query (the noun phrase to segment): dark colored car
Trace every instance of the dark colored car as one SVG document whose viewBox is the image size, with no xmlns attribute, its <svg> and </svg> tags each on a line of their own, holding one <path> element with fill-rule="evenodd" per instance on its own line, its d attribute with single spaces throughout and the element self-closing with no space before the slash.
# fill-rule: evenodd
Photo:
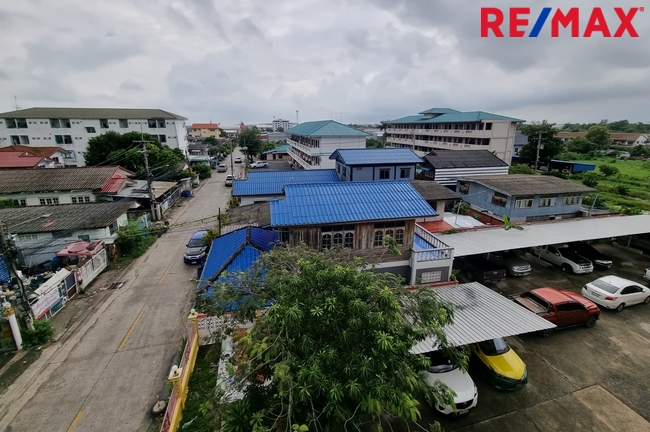
<svg viewBox="0 0 650 432">
<path fill-rule="evenodd" d="M 486 259 L 485 257 L 478 255 L 471 256 L 454 257 L 453 268 L 457 269 L 462 274 L 470 281 L 484 282 L 493 283 L 501 281 L 506 278 L 506 269 L 494 264 Z"/>
<path fill-rule="evenodd" d="M 612 259 L 608 256 L 602 253 L 595 248 L 591 245 L 587 243 L 583 242 L 572 242 L 568 244 L 575 252 L 584 257 L 590 260 L 594 265 L 596 267 L 600 269 L 607 269 L 612 267 L 613 263 Z"/>
<path fill-rule="evenodd" d="M 207 230 L 199 230 L 194 233 L 187 244 L 184 253 L 184 264 L 200 264 L 207 254 L 209 247 L 204 241 L 204 238 L 207 233 Z"/>
<path fill-rule="evenodd" d="M 511 276 L 525 276 L 531 273 L 532 269 L 531 264 L 523 258 L 518 255 L 513 251 L 509 250 L 505 250 L 503 251 L 491 252 L 487 254 L 486 258 L 498 266 L 506 268 L 508 272 Z"/>
</svg>

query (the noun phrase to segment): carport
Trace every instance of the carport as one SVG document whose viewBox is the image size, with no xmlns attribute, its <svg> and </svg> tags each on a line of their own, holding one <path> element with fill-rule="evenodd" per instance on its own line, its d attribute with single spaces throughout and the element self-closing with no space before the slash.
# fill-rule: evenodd
<svg viewBox="0 0 650 432">
<path fill-rule="evenodd" d="M 556 326 L 545 319 L 533 313 L 487 287 L 479 283 L 472 283 L 431 288 L 436 292 L 440 299 L 456 306 L 453 323 L 445 327 L 445 332 L 449 343 L 454 346 L 462 346 L 501 337 L 505 337 L 555 328 Z M 439 349 L 437 338 L 430 337 L 424 340 L 411 349 L 412 354 L 417 354 L 429 352 Z"/>
<path fill-rule="evenodd" d="M 560 243 L 626 236 L 650 232 L 650 215 L 627 216 L 617 215 L 576 219 L 559 220 L 530 224 L 519 224 L 525 229 L 521 230 L 512 229 L 506 230 L 501 227 L 495 228 L 486 228 L 475 231 L 459 233 L 448 235 L 435 235 L 442 241 L 450 247 L 454 248 L 454 256 L 464 256 L 506 250 L 519 249 Z"/>
</svg>

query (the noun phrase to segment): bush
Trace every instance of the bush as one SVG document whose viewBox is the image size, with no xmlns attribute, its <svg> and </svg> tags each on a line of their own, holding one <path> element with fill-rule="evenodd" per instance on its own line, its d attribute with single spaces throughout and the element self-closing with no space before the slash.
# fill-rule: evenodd
<svg viewBox="0 0 650 432">
<path fill-rule="evenodd" d="M 34 320 L 34 330 L 26 329 L 21 329 L 21 333 L 23 341 L 23 348 L 29 348 L 42 345 L 50 340 L 54 332 L 54 328 L 50 322 L 46 320 Z"/>
<path fill-rule="evenodd" d="M 627 186 L 623 185 L 617 185 L 616 187 L 616 191 L 619 195 L 626 196 L 629 194 L 629 189 Z"/>
<path fill-rule="evenodd" d="M 117 232 L 117 236 L 115 242 L 122 256 L 126 256 L 132 258 L 136 258 L 140 256 L 154 243 L 156 239 L 155 235 L 149 235 L 151 234 L 148 230 L 142 229 L 137 221 L 129 221 L 126 225 L 119 228 Z"/>
<path fill-rule="evenodd" d="M 622 207 L 620 211 L 622 213 L 626 215 L 639 215 L 643 214 L 643 210 L 641 208 L 635 207 Z"/>
<path fill-rule="evenodd" d="M 598 184 L 598 175 L 594 173 L 587 173 L 583 175 L 582 182 L 585 186 L 595 188 Z"/>
<path fill-rule="evenodd" d="M 531 174 L 529 175 L 535 174 L 535 171 L 531 168 L 526 165 L 514 165 L 509 167 L 509 174 Z"/>
<path fill-rule="evenodd" d="M 204 163 L 201 163 L 194 165 L 192 169 L 195 173 L 199 175 L 199 178 L 203 179 L 210 178 L 212 173 L 212 171 L 210 165 Z"/>
<path fill-rule="evenodd" d="M 588 195 L 584 196 L 582 203 L 584 205 L 591 206 L 593 205 L 595 209 L 596 208 L 601 208 L 601 209 L 606 207 L 604 197 L 603 199 L 601 195 L 593 194 L 595 195 Z M 594 203 L 594 198 L 596 201 L 595 206 Z"/>
<path fill-rule="evenodd" d="M 611 165 L 602 165 L 598 167 L 600 171 L 605 177 L 609 177 L 614 175 L 618 173 L 619 169 L 618 168 Z"/>
</svg>

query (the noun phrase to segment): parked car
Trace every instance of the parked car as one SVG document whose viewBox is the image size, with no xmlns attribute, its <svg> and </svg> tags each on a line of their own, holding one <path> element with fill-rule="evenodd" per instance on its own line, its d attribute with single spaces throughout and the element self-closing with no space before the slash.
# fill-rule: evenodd
<svg viewBox="0 0 650 432">
<path fill-rule="evenodd" d="M 583 286 L 582 291 L 582 295 L 599 305 L 609 309 L 613 309 L 619 312 L 623 310 L 624 307 L 642 303 L 645 304 L 650 304 L 650 289 L 636 282 L 615 276 L 610 275 L 602 277 Z"/>
<path fill-rule="evenodd" d="M 227 165 L 223 164 L 219 164 L 217 167 L 217 172 L 227 172 L 228 168 L 227 169 Z"/>
<path fill-rule="evenodd" d="M 504 267 L 511 276 L 524 276 L 529 275 L 532 269 L 530 263 L 518 255 L 514 251 L 508 250 L 504 250 L 506 251 L 491 252 L 487 254 L 486 258 L 491 262 L 501 267 Z"/>
<path fill-rule="evenodd" d="M 558 245 L 550 245 L 539 247 L 533 247 L 531 253 L 535 256 L 555 264 L 561 267 L 564 272 L 572 272 L 576 274 L 583 274 L 593 272 L 593 265 L 591 261 L 575 252 L 568 244 L 560 244 Z"/>
<path fill-rule="evenodd" d="M 242 163 L 242 158 L 240 157 L 235 157 L 234 160 L 235 163 Z"/>
<path fill-rule="evenodd" d="M 509 296 L 511 300 L 542 317 L 554 324 L 559 328 L 572 326 L 583 325 L 589 328 L 593 327 L 599 318 L 600 310 L 597 305 L 588 299 L 576 293 L 566 290 L 559 290 L 555 288 L 547 287 L 542 287 L 526 292 Z M 553 333 L 554 329 L 548 329 L 539 333 L 544 337 L 548 337 Z"/>
<path fill-rule="evenodd" d="M 650 268 L 646 268 L 643 275 L 644 279 L 647 279 L 645 280 L 650 281 Z"/>
<path fill-rule="evenodd" d="M 434 408 L 441 413 L 448 415 L 459 415 L 466 414 L 477 405 L 478 397 L 478 392 L 477 388 L 469 374 L 461 369 L 458 365 L 453 363 L 443 355 L 442 351 L 438 350 L 428 354 L 428 356 L 431 361 L 431 367 L 428 369 L 426 379 L 430 385 L 435 385 L 437 380 L 443 383 L 455 392 L 454 401 L 455 407 L 451 405 L 434 404 Z"/>
<path fill-rule="evenodd" d="M 602 253 L 595 248 L 591 245 L 585 242 L 572 242 L 568 244 L 576 253 L 586 258 L 592 262 L 594 266 L 600 269 L 607 269 L 612 267 L 613 263 L 612 259 L 608 256 Z"/>
<path fill-rule="evenodd" d="M 268 163 L 264 161 L 256 161 L 250 164 L 250 168 L 268 168 Z"/>
<path fill-rule="evenodd" d="M 212 169 L 216 169 L 217 167 L 217 163 L 218 163 L 216 158 L 212 158 L 210 161 L 210 165 Z"/>
<path fill-rule="evenodd" d="M 206 256 L 209 249 L 209 245 L 204 242 L 204 238 L 207 233 L 206 230 L 199 230 L 194 233 L 187 244 L 184 253 L 184 264 L 200 264 Z"/>
<path fill-rule="evenodd" d="M 490 383 L 496 388 L 500 390 L 517 390 L 524 387 L 527 383 L 528 379 L 527 369 L 524 363 L 511 347 L 507 344 L 503 338 L 498 338 L 470 345 L 470 347 L 475 356 L 480 362 L 482 370 Z"/>
<path fill-rule="evenodd" d="M 234 186 L 233 185 L 234 180 L 234 176 L 232 175 L 227 175 L 225 179 L 225 186 L 230 187 Z"/>
<path fill-rule="evenodd" d="M 478 255 L 471 256 L 455 257 L 453 263 L 453 268 L 458 269 L 468 280 L 482 282 L 495 283 L 503 280 L 506 276 L 506 269 L 496 265 L 489 261 L 485 257 Z"/>
</svg>

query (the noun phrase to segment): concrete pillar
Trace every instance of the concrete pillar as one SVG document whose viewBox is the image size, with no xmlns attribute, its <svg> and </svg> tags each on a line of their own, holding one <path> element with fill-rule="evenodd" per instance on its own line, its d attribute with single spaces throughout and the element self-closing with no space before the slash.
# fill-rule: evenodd
<svg viewBox="0 0 650 432">
<path fill-rule="evenodd" d="M 9 304 L 3 296 L 2 300 L 3 314 L 9 323 L 10 327 L 17 349 L 20 350 L 22 349 L 22 338 L 16 317 L 13 309 L 10 303 Z"/>
</svg>

